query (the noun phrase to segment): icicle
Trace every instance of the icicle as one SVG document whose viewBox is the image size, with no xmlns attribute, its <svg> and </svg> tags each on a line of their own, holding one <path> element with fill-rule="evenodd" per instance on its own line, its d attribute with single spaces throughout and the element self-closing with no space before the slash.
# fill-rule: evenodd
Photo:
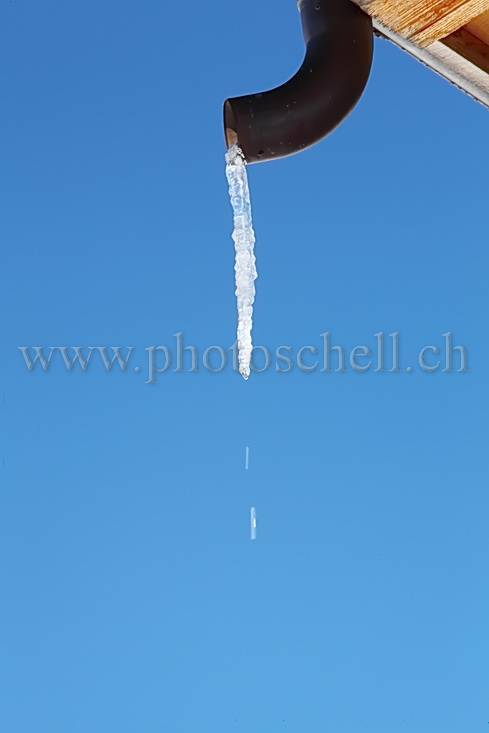
<svg viewBox="0 0 489 733">
<path fill-rule="evenodd" d="M 236 291 L 238 315 L 238 341 L 239 371 L 246 380 L 249 376 L 252 347 L 251 331 L 252 327 L 252 315 L 255 292 L 254 280 L 258 277 L 255 265 L 254 246 L 255 239 L 252 222 L 250 197 L 244 156 L 237 144 L 233 144 L 228 150 L 225 157 L 226 163 L 226 173 L 234 218 L 234 230 L 232 236 L 235 243 L 236 258 L 235 264 Z"/>
</svg>

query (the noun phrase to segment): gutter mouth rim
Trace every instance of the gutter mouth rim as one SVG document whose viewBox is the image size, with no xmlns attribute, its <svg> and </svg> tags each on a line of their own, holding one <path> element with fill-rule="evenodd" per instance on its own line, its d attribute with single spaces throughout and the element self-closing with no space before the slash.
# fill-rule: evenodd
<svg viewBox="0 0 489 733">
<path fill-rule="evenodd" d="M 237 136 L 235 117 L 232 108 L 232 106 L 229 99 L 227 99 L 224 104 L 224 123 L 226 144 L 229 149 L 233 144 L 238 143 L 238 134 Z"/>
</svg>

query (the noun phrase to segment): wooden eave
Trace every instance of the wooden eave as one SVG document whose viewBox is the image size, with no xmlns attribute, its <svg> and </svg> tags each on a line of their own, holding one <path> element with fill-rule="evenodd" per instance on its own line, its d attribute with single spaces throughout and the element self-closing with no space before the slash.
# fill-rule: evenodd
<svg viewBox="0 0 489 733">
<path fill-rule="evenodd" d="M 482 103 L 489 107 L 489 0 L 355 0 L 360 7 L 372 17 L 377 33 L 391 40 Z"/>
</svg>

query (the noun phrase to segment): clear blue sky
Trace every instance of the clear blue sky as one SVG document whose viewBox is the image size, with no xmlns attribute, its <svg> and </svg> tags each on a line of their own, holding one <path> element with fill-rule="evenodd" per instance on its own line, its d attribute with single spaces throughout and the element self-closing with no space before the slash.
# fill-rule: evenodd
<svg viewBox="0 0 489 733">
<path fill-rule="evenodd" d="M 172 334 L 183 330 L 186 344 L 231 346 L 236 328 L 231 213 L 223 167 L 222 101 L 227 97 L 263 90 L 288 79 L 303 58 L 302 36 L 294 0 L 163 3 L 152 0 L 86 0 L 82 2 L 11 0 L 1 10 L 2 179 L 0 533 L 1 577 L 1 729 L 7 733 L 229 733 L 233 731 L 313 733 L 474 733 L 488 730 L 488 494 L 487 437 L 489 350 L 487 331 L 487 111 L 387 42 L 376 41 L 372 77 L 357 109 L 331 137 L 299 156 L 249 167 L 258 269 L 254 338 L 258 345 L 319 345 L 323 331 L 346 348 L 373 343 L 375 332 L 400 332 L 402 372 L 252 374 L 248 383 L 229 369 L 219 374 L 165 372 L 154 386 L 145 384 L 146 346 L 175 343 Z M 47 373 L 25 367 L 18 345 L 112 345 L 135 346 L 130 369 L 108 373 L 98 364 L 68 373 L 59 359 Z M 468 350 L 469 373 L 405 371 L 422 345 L 439 345 L 448 330 Z M 257 506 L 258 540 L 249 541 L 249 506 Z M 250 470 L 244 471 L 245 445 L 250 445 Z"/>
</svg>

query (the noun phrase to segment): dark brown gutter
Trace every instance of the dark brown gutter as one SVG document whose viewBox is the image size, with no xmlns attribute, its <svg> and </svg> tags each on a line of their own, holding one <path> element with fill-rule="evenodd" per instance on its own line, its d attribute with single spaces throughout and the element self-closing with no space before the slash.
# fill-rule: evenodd
<svg viewBox="0 0 489 733">
<path fill-rule="evenodd" d="M 228 99 L 224 105 L 224 125 L 227 146 L 237 141 L 248 164 L 288 156 L 315 144 L 335 129 L 353 109 L 362 94 L 368 79 L 372 61 L 373 43 L 372 20 L 350 0 L 298 0 L 306 48 L 305 60 L 293 78 L 281 86 L 267 92 Z"/>
</svg>

